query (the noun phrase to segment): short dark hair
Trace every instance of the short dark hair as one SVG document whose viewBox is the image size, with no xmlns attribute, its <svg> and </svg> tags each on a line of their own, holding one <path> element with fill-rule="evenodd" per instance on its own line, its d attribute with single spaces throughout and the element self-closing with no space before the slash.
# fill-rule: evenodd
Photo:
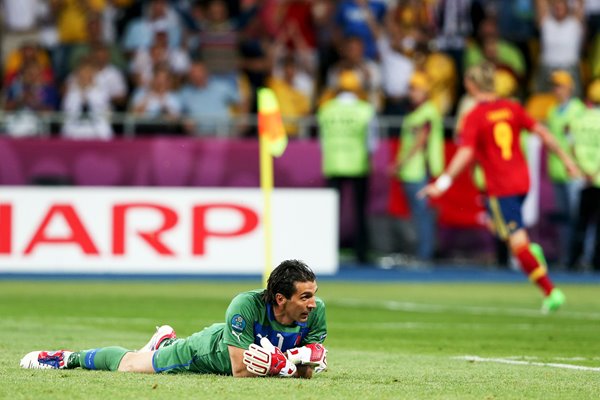
<svg viewBox="0 0 600 400">
<path fill-rule="evenodd" d="M 296 292 L 295 282 L 313 282 L 317 279 L 314 273 L 304 262 L 297 260 L 285 260 L 278 265 L 272 272 L 268 280 L 267 287 L 263 293 L 263 297 L 266 303 L 276 304 L 276 295 L 280 292 L 287 300 Z"/>
</svg>

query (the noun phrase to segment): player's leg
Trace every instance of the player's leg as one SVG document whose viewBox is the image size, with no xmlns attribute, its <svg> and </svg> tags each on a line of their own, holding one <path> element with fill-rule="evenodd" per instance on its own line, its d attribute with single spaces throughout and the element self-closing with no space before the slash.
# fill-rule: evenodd
<svg viewBox="0 0 600 400">
<path fill-rule="evenodd" d="M 54 351 L 37 351 L 28 353 L 21 361 L 21 367 L 35 369 L 68 369 L 79 368 L 115 371 L 142 372 L 150 373 L 154 371 L 152 363 L 152 354 L 157 349 L 171 344 L 177 338 L 174 329 L 167 325 L 159 326 L 148 343 L 137 352 L 118 347 L 110 347 L 74 352 L 64 350 Z"/>
<path fill-rule="evenodd" d="M 592 263 L 593 267 L 596 272 L 600 272 L 600 188 L 595 187 L 593 193 L 593 201 L 595 205 L 595 211 L 594 209 L 596 227 L 595 234 L 593 250 L 593 254 Z"/>
<path fill-rule="evenodd" d="M 518 260 L 522 270 L 528 277 L 530 281 L 536 284 L 543 292 L 546 297 L 553 291 L 554 287 L 548 276 L 543 254 L 541 247 L 539 245 L 530 243 L 529 237 L 525 229 L 519 229 L 509 235 L 509 246 L 512 252 Z"/>
<path fill-rule="evenodd" d="M 541 289 L 545 297 L 543 305 L 543 311 L 546 312 L 558 309 L 565 301 L 564 296 L 561 291 L 555 288 L 548 275 L 545 259 L 542 249 L 539 245 L 530 243 L 529 236 L 524 228 L 521 211 L 524 196 L 508 196 L 510 197 L 489 198 L 489 206 L 494 222 L 497 234 L 508 242 L 510 250 L 517 259 L 523 272 L 527 275 L 529 279 Z"/>
<path fill-rule="evenodd" d="M 93 370 L 98 370 L 117 371 L 122 360 L 131 350 L 115 346 L 74 352 L 65 350 L 51 351 L 38 351 L 30 352 L 22 358 L 20 364 L 22 368 L 35 369 L 68 369 L 81 368 Z"/>
<path fill-rule="evenodd" d="M 595 199 L 591 196 L 590 196 L 592 188 L 586 188 L 582 190 L 580 201 L 579 213 L 577 218 L 573 236 L 571 240 L 571 248 L 569 261 L 568 264 L 570 270 L 576 270 L 578 262 L 584 251 L 584 244 L 588 226 L 590 221 L 593 217 L 594 210 L 596 207 Z"/>
<path fill-rule="evenodd" d="M 155 351 L 149 352 L 129 352 L 124 355 L 120 362 L 118 366 L 118 372 L 129 372 L 150 373 L 154 373 L 156 372 L 153 365 L 153 359 Z"/>
<path fill-rule="evenodd" d="M 406 192 L 412 216 L 417 232 L 417 255 L 420 260 L 425 261 L 430 261 L 433 257 L 435 246 L 435 226 L 433 210 L 429 207 L 427 199 L 420 199 L 416 194 L 426 186 L 428 181 L 424 180 L 420 182 L 403 182 L 403 186 Z"/>
<path fill-rule="evenodd" d="M 168 325 L 156 326 L 156 331 L 147 343 L 142 347 L 137 352 L 152 351 L 156 350 L 159 348 L 170 344 L 177 338 L 175 330 L 170 326 Z"/>
</svg>

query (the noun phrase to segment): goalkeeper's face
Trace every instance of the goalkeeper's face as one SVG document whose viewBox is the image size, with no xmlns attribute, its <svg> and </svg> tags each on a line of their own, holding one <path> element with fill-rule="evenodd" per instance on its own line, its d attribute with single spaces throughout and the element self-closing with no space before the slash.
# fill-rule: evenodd
<svg viewBox="0 0 600 400">
<path fill-rule="evenodd" d="M 316 307 L 315 295 L 318 289 L 317 285 L 315 281 L 309 281 L 305 282 L 296 282 L 295 284 L 296 292 L 288 299 L 284 298 L 282 299 L 281 308 L 285 320 L 299 322 L 303 323 L 307 321 L 309 315 Z"/>
</svg>

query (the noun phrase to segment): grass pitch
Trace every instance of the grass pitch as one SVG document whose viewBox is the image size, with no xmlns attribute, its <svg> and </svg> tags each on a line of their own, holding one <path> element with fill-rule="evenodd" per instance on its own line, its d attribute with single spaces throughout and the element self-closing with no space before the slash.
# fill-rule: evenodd
<svg viewBox="0 0 600 400">
<path fill-rule="evenodd" d="M 33 350 L 64 348 L 78 350 L 110 345 L 138 348 L 146 342 L 157 324 L 169 323 L 184 337 L 224 318 L 224 312 L 231 298 L 239 292 L 257 287 L 259 282 L 174 282 L 159 283 L 137 282 L 34 282 L 0 281 L 0 398 L 21 399 L 106 399 L 117 398 L 146 399 L 185 399 L 189 398 L 230 399 L 422 399 L 597 399 L 600 395 L 600 288 L 590 285 L 563 285 L 569 304 L 556 315 L 543 316 L 538 312 L 541 301 L 536 289 L 527 284 L 432 284 L 319 282 L 319 296 L 326 301 L 329 331 L 327 342 L 329 370 L 311 380 L 248 379 L 203 375 L 147 375 L 78 370 L 60 371 L 19 369 L 18 362 L 24 354 Z"/>
</svg>

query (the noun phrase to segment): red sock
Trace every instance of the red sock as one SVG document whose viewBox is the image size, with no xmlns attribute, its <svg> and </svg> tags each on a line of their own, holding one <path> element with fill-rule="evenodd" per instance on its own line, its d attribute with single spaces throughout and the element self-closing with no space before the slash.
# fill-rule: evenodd
<svg viewBox="0 0 600 400">
<path fill-rule="evenodd" d="M 543 291 L 545 295 L 549 295 L 554 287 L 545 270 L 545 266 L 541 265 L 529 249 L 529 246 L 524 246 L 515 252 L 515 255 L 519 261 L 523 272 L 531 279 L 535 279 L 534 281 L 539 288 Z M 543 267 L 543 271 L 539 269 Z M 533 273 L 536 276 L 532 276 Z"/>
</svg>

